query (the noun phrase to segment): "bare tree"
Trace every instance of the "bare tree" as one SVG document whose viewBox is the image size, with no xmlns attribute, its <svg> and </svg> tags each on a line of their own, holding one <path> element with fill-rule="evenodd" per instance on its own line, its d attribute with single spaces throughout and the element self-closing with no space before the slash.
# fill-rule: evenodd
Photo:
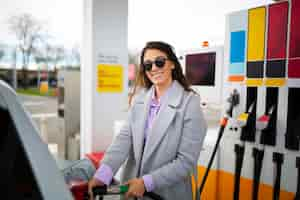
<svg viewBox="0 0 300 200">
<path fill-rule="evenodd" d="M 48 69 L 50 68 L 49 66 L 50 64 L 53 66 L 53 70 L 56 71 L 57 67 L 57 64 L 65 58 L 65 51 L 64 47 L 60 46 L 50 46 L 49 44 L 45 44 L 42 48 L 36 49 L 34 53 L 34 58 L 36 63 L 45 63 Z"/>
<path fill-rule="evenodd" d="M 35 50 L 33 54 L 34 54 L 34 59 L 37 64 L 44 63 L 46 63 L 45 58 L 43 54 L 40 50 L 36 49 Z M 37 87 L 41 86 L 40 85 L 40 80 L 41 82 L 40 78 L 41 80 L 40 73 L 40 67 L 38 66 L 37 82 Z"/>
<path fill-rule="evenodd" d="M 51 61 L 50 53 L 51 49 L 50 44 L 46 41 L 48 40 L 44 38 L 44 40 L 42 42 L 42 46 L 39 46 L 41 47 L 35 49 L 33 53 L 35 61 L 37 64 L 44 63 L 46 67 L 47 79 L 47 81 L 49 77 L 48 76 L 49 64 Z M 38 88 L 40 85 L 40 80 L 41 76 L 40 71 L 41 71 L 40 67 L 38 67 L 38 77 L 37 81 Z M 43 71 L 46 69 L 41 70 Z"/>
<path fill-rule="evenodd" d="M 52 63 L 54 67 L 54 71 L 58 70 L 57 69 L 57 64 L 65 58 L 65 50 L 63 46 L 54 46 L 53 48 L 52 46 L 51 53 Z"/>
<path fill-rule="evenodd" d="M 37 64 L 42 63 L 44 63 L 47 69 L 47 73 L 51 67 L 49 66 L 51 65 L 53 66 L 53 70 L 56 74 L 57 69 L 57 65 L 60 61 L 64 59 L 65 55 L 65 50 L 63 46 L 51 46 L 49 42 L 47 40 L 43 40 L 42 47 L 39 48 L 34 51 L 34 57 L 35 61 Z M 38 86 L 40 82 L 40 68 L 38 71 Z"/>
<path fill-rule="evenodd" d="M 9 26 L 10 31 L 14 33 L 18 41 L 18 50 L 20 50 L 22 54 L 22 59 L 23 79 L 24 87 L 27 87 L 28 83 L 27 76 L 27 70 L 30 59 L 30 57 L 34 50 L 37 43 L 42 37 L 43 26 L 42 25 L 38 20 L 31 15 L 26 13 L 24 13 L 19 15 L 10 17 L 8 20 Z"/>
<path fill-rule="evenodd" d="M 34 55 L 34 59 L 37 64 L 44 63 L 46 62 L 44 56 L 40 54 L 42 53 L 38 52 L 35 52 Z"/>
</svg>

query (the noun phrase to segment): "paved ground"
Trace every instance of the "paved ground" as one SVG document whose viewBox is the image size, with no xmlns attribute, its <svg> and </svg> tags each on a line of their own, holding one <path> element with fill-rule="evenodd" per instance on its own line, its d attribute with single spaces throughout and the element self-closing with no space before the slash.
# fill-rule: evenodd
<svg viewBox="0 0 300 200">
<path fill-rule="evenodd" d="M 21 95 L 19 94 L 18 96 L 23 105 L 27 108 L 28 111 L 33 114 L 42 113 L 56 113 L 57 111 L 57 98 L 53 97 L 47 97 L 35 96 Z"/>
<path fill-rule="evenodd" d="M 63 158 L 64 142 L 64 122 L 63 118 L 59 118 L 57 114 L 57 106 L 58 108 L 57 98 L 51 97 L 30 96 L 24 95 L 18 95 L 20 101 L 28 112 L 30 113 L 32 118 L 41 133 L 42 123 L 43 123 L 45 128 L 46 134 L 47 135 L 46 139 L 49 143 L 53 143 L 58 145 L 58 156 Z"/>
</svg>

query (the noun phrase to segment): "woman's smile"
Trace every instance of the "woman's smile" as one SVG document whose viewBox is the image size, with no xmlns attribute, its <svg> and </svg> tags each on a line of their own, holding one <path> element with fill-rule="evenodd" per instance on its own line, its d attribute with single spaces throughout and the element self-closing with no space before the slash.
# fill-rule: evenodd
<svg viewBox="0 0 300 200">
<path fill-rule="evenodd" d="M 150 72 L 151 77 L 156 80 L 162 79 L 164 74 L 164 71 L 156 71 L 154 72 Z"/>
</svg>

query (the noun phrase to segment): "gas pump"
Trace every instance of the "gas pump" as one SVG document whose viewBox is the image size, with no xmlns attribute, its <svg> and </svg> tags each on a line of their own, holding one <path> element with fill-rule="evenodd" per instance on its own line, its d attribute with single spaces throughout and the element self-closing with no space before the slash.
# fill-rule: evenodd
<svg viewBox="0 0 300 200">
<path fill-rule="evenodd" d="M 298 48 L 300 39 L 299 31 L 300 15 L 300 1 L 294 0 L 288 0 L 239 11 L 228 14 L 226 18 L 226 38 L 224 46 L 224 68 L 221 73 L 224 79 L 221 85 L 223 103 L 227 103 L 226 97 L 234 90 L 240 95 L 239 104 L 235 106 L 231 116 L 227 118 L 225 128 L 221 124 L 216 144 L 220 150 L 216 154 L 215 149 L 211 152 L 211 156 L 208 160 L 199 190 L 203 199 L 282 199 L 299 199 L 299 178 L 294 175 L 299 174 L 300 138 L 300 110 L 298 105 L 300 100 L 300 52 Z M 190 75 L 194 70 L 202 68 L 201 57 L 199 52 L 188 51 L 183 58 L 187 78 L 192 80 L 196 89 L 198 83 L 200 94 L 205 98 L 207 94 L 204 88 L 209 88 L 214 95 L 208 81 L 205 87 L 203 82 L 207 79 L 197 79 L 196 74 Z M 205 189 L 204 184 L 210 179 L 209 186 L 214 188 Z M 216 163 L 212 169 L 211 168 L 215 155 L 218 155 Z M 204 110 L 205 116 L 212 116 Z M 227 109 L 224 109 L 222 113 L 226 113 Z M 209 176 L 209 170 L 213 175 Z"/>
<path fill-rule="evenodd" d="M 300 111 L 298 106 L 300 90 L 300 71 L 298 67 L 300 63 L 300 53 L 297 49 L 300 40 L 299 27 L 295 24 L 300 23 L 300 2 L 296 0 L 289 0 L 231 13 L 226 17 L 226 36 L 224 56 L 224 72 L 225 76 L 223 92 L 223 96 L 227 96 L 235 88 L 240 95 L 240 104 L 235 107 L 233 116 L 224 132 L 224 138 L 220 144 L 220 149 L 216 195 L 216 199 L 295 199 L 299 198 L 297 182 L 298 164 L 299 150 L 299 138 Z"/>
</svg>

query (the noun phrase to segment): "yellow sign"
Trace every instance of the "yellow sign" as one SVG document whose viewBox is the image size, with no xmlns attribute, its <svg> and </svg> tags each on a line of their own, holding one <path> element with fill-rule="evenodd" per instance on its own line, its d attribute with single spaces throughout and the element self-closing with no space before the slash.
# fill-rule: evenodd
<svg viewBox="0 0 300 200">
<path fill-rule="evenodd" d="M 100 92 L 122 92 L 123 88 L 123 67 L 120 65 L 119 65 L 99 64 L 97 67 L 97 91 Z"/>
</svg>

